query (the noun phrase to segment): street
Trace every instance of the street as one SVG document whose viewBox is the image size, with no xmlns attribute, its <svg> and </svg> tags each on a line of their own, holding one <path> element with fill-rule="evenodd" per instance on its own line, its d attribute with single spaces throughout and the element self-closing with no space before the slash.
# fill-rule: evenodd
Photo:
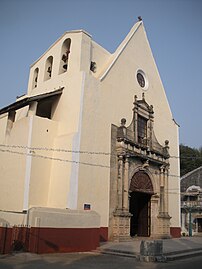
<svg viewBox="0 0 202 269">
<path fill-rule="evenodd" d="M 172 269 L 186 269 L 190 268 L 199 269 L 201 268 L 202 261 L 202 257 L 193 257 L 181 260 L 171 261 L 164 263 L 145 263 L 136 261 L 134 258 L 123 257 L 114 255 L 106 255 L 95 253 L 76 253 L 54 254 L 39 255 L 35 254 L 25 253 L 17 253 L 19 254 L 4 255 L 6 256 L 0 255 L 0 269 L 62 269 L 66 268 L 71 269 L 89 269 L 93 268 L 100 269 L 126 269 L 124 268 L 131 269 Z"/>
</svg>

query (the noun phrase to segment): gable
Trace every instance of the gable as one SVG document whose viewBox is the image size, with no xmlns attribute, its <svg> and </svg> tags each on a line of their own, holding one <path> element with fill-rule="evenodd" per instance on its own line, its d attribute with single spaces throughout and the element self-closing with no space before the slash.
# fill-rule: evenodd
<svg viewBox="0 0 202 269">
<path fill-rule="evenodd" d="M 173 125 L 173 117 L 170 108 L 162 82 L 153 56 L 147 37 L 144 27 L 143 22 L 138 22 L 133 27 L 130 32 L 113 55 L 113 59 L 100 77 L 100 81 L 103 89 L 103 95 L 109 100 L 116 98 L 120 113 L 121 115 L 126 115 L 127 121 L 131 121 L 130 107 L 131 101 L 136 94 L 139 99 L 144 91 L 148 103 L 152 104 L 156 115 L 155 122 L 155 132 L 157 137 L 162 136 L 162 129 L 166 129 L 167 119 L 172 121 L 171 125 Z M 145 76 L 146 83 L 146 87 L 141 87 L 137 79 L 137 75 L 139 72 Z M 117 100 L 120 99 L 120 102 Z"/>
<path fill-rule="evenodd" d="M 137 23 L 132 27 L 132 28 L 126 37 L 121 43 L 114 53 L 112 54 L 107 63 L 105 67 L 100 75 L 100 80 L 102 81 L 107 75 L 110 70 L 116 62 L 119 57 L 127 45 L 138 29 L 142 23 L 142 21 Z"/>
</svg>

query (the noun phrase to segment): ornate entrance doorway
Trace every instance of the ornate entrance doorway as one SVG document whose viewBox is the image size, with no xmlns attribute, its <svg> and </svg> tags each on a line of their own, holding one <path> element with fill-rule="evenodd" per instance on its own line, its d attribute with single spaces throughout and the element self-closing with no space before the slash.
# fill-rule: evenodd
<svg viewBox="0 0 202 269">
<path fill-rule="evenodd" d="M 131 218 L 130 227 L 130 234 L 132 237 L 137 235 L 138 236 L 143 236 L 145 237 L 150 236 L 150 228 L 151 224 L 150 213 L 150 203 L 151 195 L 149 194 L 138 192 L 133 192 L 131 193 L 129 209 L 131 214 L 132 214 Z"/>
<path fill-rule="evenodd" d="M 131 181 L 130 188 L 130 192 L 131 192 L 130 196 L 129 211 L 132 215 L 130 225 L 130 235 L 133 236 L 143 236 L 147 237 L 150 236 L 151 218 L 151 197 L 153 193 L 153 188 L 152 183 L 149 176 L 144 172 L 146 171 L 137 171 L 139 172 L 135 173 Z"/>
<path fill-rule="evenodd" d="M 144 93 L 141 99 L 134 97 L 133 118 L 130 124 L 126 127 L 126 119 L 122 117 L 120 127 L 113 124 L 111 126 L 111 153 L 112 151 L 110 166 L 110 199 L 109 222 L 109 237 L 118 240 L 125 240 L 131 236 L 137 235 L 140 236 L 149 236 L 161 238 L 169 238 L 170 234 L 170 217 L 168 213 L 168 202 L 169 156 L 169 141 L 165 139 L 165 144 L 161 146 L 155 136 L 154 129 L 154 115 L 153 106 L 146 103 Z"/>
</svg>

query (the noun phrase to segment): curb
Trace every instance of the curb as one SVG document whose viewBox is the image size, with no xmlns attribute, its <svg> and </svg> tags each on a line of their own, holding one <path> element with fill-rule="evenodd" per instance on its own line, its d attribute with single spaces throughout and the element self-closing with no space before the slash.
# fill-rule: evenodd
<svg viewBox="0 0 202 269">
<path fill-rule="evenodd" d="M 110 250 L 106 249 L 99 249 L 92 251 L 94 252 L 106 255 L 115 255 L 124 257 L 133 258 L 139 261 L 152 262 L 164 262 L 178 260 L 202 255 L 202 248 L 198 249 L 193 250 L 193 249 L 181 251 L 177 251 L 169 253 L 163 253 L 163 255 L 162 257 L 156 256 L 142 256 L 138 253 L 126 251 L 111 249 Z"/>
<path fill-rule="evenodd" d="M 94 250 L 96 251 L 92 251 L 94 252 L 106 255 L 112 255 L 125 257 L 138 259 L 139 254 L 137 253 L 128 252 L 113 250 Z"/>
<path fill-rule="evenodd" d="M 165 255 L 168 261 L 176 260 L 180 260 L 181 259 L 193 257 L 200 256 L 202 255 L 202 249 L 198 249 L 194 250 L 188 250 L 188 251 L 186 250 L 182 252 L 182 251 L 177 252 L 173 253 L 165 253 Z"/>
</svg>

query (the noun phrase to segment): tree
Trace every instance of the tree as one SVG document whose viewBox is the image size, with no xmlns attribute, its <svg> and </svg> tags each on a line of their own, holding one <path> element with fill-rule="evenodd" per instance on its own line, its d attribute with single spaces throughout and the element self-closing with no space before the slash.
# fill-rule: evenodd
<svg viewBox="0 0 202 269">
<path fill-rule="evenodd" d="M 201 166 L 202 166 L 202 147 L 201 147 L 198 149 L 189 147 L 182 144 L 180 144 L 180 175 L 182 176 L 191 171 Z"/>
</svg>

